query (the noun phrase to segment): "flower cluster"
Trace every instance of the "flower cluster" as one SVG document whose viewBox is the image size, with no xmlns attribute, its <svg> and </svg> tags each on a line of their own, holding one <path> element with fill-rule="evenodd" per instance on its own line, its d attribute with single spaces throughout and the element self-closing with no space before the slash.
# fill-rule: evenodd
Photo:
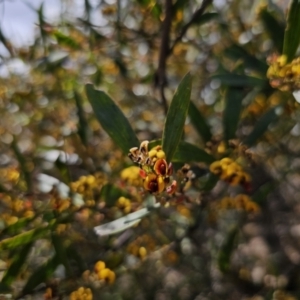
<svg viewBox="0 0 300 300">
<path fill-rule="evenodd" d="M 71 188 L 73 192 L 83 195 L 86 201 L 93 199 L 94 199 L 95 193 L 100 191 L 102 186 L 106 183 L 106 179 L 102 173 L 98 173 L 94 175 L 82 176 L 76 181 L 71 183 Z"/>
<path fill-rule="evenodd" d="M 130 213 L 131 209 L 131 201 L 129 199 L 122 196 L 120 197 L 119 197 L 116 203 L 116 206 L 120 209 L 126 214 Z"/>
<path fill-rule="evenodd" d="M 218 204 L 218 208 L 222 209 L 223 210 L 231 209 L 242 210 L 251 213 L 255 213 L 259 212 L 260 209 L 258 205 L 253 201 L 251 199 L 248 195 L 243 194 L 239 194 L 234 197 L 224 197 Z"/>
<path fill-rule="evenodd" d="M 137 186 L 141 186 L 142 184 L 142 179 L 140 175 L 140 168 L 136 166 L 131 166 L 122 170 L 120 175 L 121 179 L 128 183 L 130 185 Z"/>
<path fill-rule="evenodd" d="M 91 300 L 93 299 L 93 295 L 91 289 L 89 288 L 80 287 L 75 291 L 73 291 L 70 295 L 70 300 Z"/>
<path fill-rule="evenodd" d="M 210 166 L 210 171 L 214 174 L 218 176 L 223 180 L 234 186 L 240 184 L 244 186 L 244 185 L 248 185 L 250 183 L 251 179 L 250 175 L 243 170 L 241 166 L 230 158 L 226 157 L 218 161 L 213 162 Z"/>
<path fill-rule="evenodd" d="M 94 268 L 95 272 L 97 275 L 99 280 L 103 281 L 110 284 L 113 284 L 115 281 L 116 276 L 114 272 L 108 268 L 106 268 L 106 266 L 104 262 L 103 261 L 99 261 L 95 264 Z"/>
<path fill-rule="evenodd" d="M 270 80 L 270 84 L 273 88 L 277 88 L 282 91 L 289 91 L 298 90 L 300 87 L 300 56 L 288 64 L 286 55 L 279 56 L 275 54 L 268 58 L 268 63 L 270 64 L 269 68 L 267 72 L 267 76 Z"/>
<path fill-rule="evenodd" d="M 170 177 L 173 172 L 173 168 L 171 163 L 167 163 L 165 154 L 161 146 L 157 146 L 152 149 L 148 152 L 148 141 L 143 141 L 139 147 L 134 147 L 130 149 L 129 158 L 134 162 L 139 164 L 140 168 L 140 175 L 144 180 L 144 188 L 150 192 L 157 194 L 161 193 L 165 190 L 168 194 L 172 194 L 176 191 L 177 183 L 174 179 L 170 185 Z"/>
</svg>

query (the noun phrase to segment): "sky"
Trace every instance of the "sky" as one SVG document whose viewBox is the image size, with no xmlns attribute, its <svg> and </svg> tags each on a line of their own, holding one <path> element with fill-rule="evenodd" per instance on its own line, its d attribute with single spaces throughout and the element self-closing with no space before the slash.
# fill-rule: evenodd
<svg viewBox="0 0 300 300">
<path fill-rule="evenodd" d="M 47 1 L 39 0 L 0 0 L 0 26 L 5 36 L 9 38 L 14 45 L 19 46 L 27 45 L 32 43 L 34 38 L 35 26 L 37 19 L 37 13 L 33 10 L 39 8 L 42 2 L 44 2 L 44 11 L 47 19 L 54 20 L 58 18 L 61 8 L 60 0 L 45 0 Z M 0 49 L 2 54 L 3 49 Z"/>
</svg>

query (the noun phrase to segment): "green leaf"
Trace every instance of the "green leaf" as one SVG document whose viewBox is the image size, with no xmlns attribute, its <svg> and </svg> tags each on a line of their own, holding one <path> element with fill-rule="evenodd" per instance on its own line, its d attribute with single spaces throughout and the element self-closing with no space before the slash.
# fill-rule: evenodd
<svg viewBox="0 0 300 300">
<path fill-rule="evenodd" d="M 213 163 L 211 162 L 215 161 L 214 157 L 209 154 L 203 150 L 192 144 L 185 142 L 181 141 L 183 142 L 180 142 L 178 147 L 175 153 L 172 161 L 177 162 L 204 162 L 208 164 Z"/>
<path fill-rule="evenodd" d="M 62 237 L 54 233 L 53 233 L 51 237 L 53 246 L 60 262 L 62 264 L 65 266 L 66 272 L 68 276 L 71 276 L 72 274 L 65 246 L 64 247 L 64 242 Z"/>
<path fill-rule="evenodd" d="M 184 127 L 185 121 L 188 111 L 190 100 L 192 81 L 190 73 L 187 73 L 179 85 L 175 93 L 168 111 L 164 127 L 162 141 L 162 147 L 165 152 L 167 161 L 171 161 L 178 145 L 181 139 Z"/>
<path fill-rule="evenodd" d="M 249 146 L 253 146 L 258 139 L 266 132 L 268 128 L 271 123 L 277 121 L 279 117 L 278 111 L 278 109 L 279 111 L 281 106 L 276 106 L 271 109 L 262 116 L 257 122 L 254 128 L 250 134 L 245 138 L 244 144 L 246 144 Z"/>
<path fill-rule="evenodd" d="M 17 144 L 17 142 L 14 138 L 11 144 L 11 147 L 20 165 L 21 170 L 25 180 L 27 187 L 27 188 L 30 192 L 32 188 L 32 173 L 29 171 L 28 166 L 28 162 L 24 155 L 21 152 Z"/>
<path fill-rule="evenodd" d="M 172 160 L 172 162 L 177 163 L 198 162 L 204 162 L 208 164 L 209 164 L 215 161 L 215 158 L 206 152 L 202 149 L 192 144 L 182 141 L 180 141 L 176 151 Z M 161 140 L 160 139 L 156 140 L 150 141 L 149 145 L 149 149 L 161 144 Z"/>
<path fill-rule="evenodd" d="M 265 75 L 268 69 L 268 65 L 265 62 L 261 61 L 254 56 L 250 54 L 243 48 L 235 44 L 230 47 L 226 49 L 225 48 L 224 54 L 230 58 L 235 61 L 239 59 L 243 61 L 245 67 L 252 70 L 256 71 L 264 75 Z"/>
<path fill-rule="evenodd" d="M 46 281 L 53 274 L 60 262 L 58 255 L 54 255 L 54 256 L 36 270 L 29 278 L 27 282 L 22 291 L 22 295 L 25 295 L 31 292 L 40 284 Z"/>
<path fill-rule="evenodd" d="M 265 8 L 260 11 L 260 16 L 267 32 L 271 38 L 278 52 L 280 53 L 282 52 L 284 36 L 284 25 L 277 20 L 274 15 Z"/>
<path fill-rule="evenodd" d="M 242 75 L 229 73 L 227 74 L 219 74 L 211 76 L 211 79 L 216 79 L 220 80 L 222 84 L 232 87 L 260 87 L 262 88 L 267 86 L 268 84 L 267 80 L 255 77 L 248 76 L 246 75 Z"/>
<path fill-rule="evenodd" d="M 8 226 L 1 231 L 0 234 L 2 236 L 7 234 L 12 235 L 16 234 L 20 231 L 24 229 L 29 223 L 37 217 L 38 216 L 35 216 L 31 218 L 20 218 L 17 222 L 13 224 Z"/>
<path fill-rule="evenodd" d="M 32 247 L 33 243 L 28 243 L 19 250 L 14 256 L 9 268 L 8 269 L 5 273 L 1 283 L 7 286 L 10 286 L 11 284 L 18 275 L 20 272 L 23 266 Z"/>
<path fill-rule="evenodd" d="M 210 172 L 206 181 L 205 181 L 201 188 L 202 191 L 211 191 L 216 185 L 219 180 L 219 177 L 211 173 Z"/>
<path fill-rule="evenodd" d="M 0 250 L 9 249 L 13 249 L 19 246 L 29 243 L 38 239 L 44 237 L 48 234 L 49 230 L 49 229 L 48 225 L 47 227 L 42 227 L 27 231 L 16 236 L 4 239 L 0 242 Z"/>
<path fill-rule="evenodd" d="M 244 92 L 242 89 L 236 88 L 228 88 L 226 92 L 225 99 L 225 107 L 223 115 L 224 140 L 227 142 L 229 140 L 233 138 L 235 138 L 240 115 L 242 108 L 242 101 L 244 97 Z"/>
<path fill-rule="evenodd" d="M 82 258 L 78 252 L 75 246 L 71 244 L 71 245 L 66 248 L 66 252 L 69 260 L 72 262 L 72 260 L 75 264 L 76 262 L 76 266 L 81 274 L 86 270 L 88 269 L 88 267 L 86 263 Z"/>
<path fill-rule="evenodd" d="M 190 104 L 188 113 L 192 124 L 198 133 L 202 138 L 204 142 L 207 142 L 211 140 L 212 135 L 210 129 L 210 127 L 208 126 L 206 121 L 202 114 L 198 109 L 195 104 L 191 101 L 190 100 Z"/>
<path fill-rule="evenodd" d="M 108 95 L 104 91 L 95 90 L 92 84 L 86 84 L 86 90 L 87 96 L 91 104 L 95 114 L 98 120 L 103 128 L 117 145 L 121 148 L 124 153 L 127 154 L 130 148 L 134 147 L 139 145 L 139 141 L 134 132 L 128 121 L 120 109 Z"/>
<path fill-rule="evenodd" d="M 201 14 L 201 16 L 194 21 L 194 24 L 201 25 L 206 23 L 214 19 L 219 16 L 219 14 L 214 12 L 210 13 Z"/>
<path fill-rule="evenodd" d="M 66 35 L 59 31 L 55 31 L 53 34 L 57 41 L 59 45 L 67 46 L 72 49 L 76 50 L 80 48 L 80 46 L 77 42 L 69 36 Z"/>
<path fill-rule="evenodd" d="M 292 61 L 295 55 L 300 42 L 300 4 L 299 0 L 292 0 L 290 5 L 287 19 L 287 23 L 284 36 L 283 49 L 283 54 L 287 56 L 287 62 L 288 62 Z"/>
<path fill-rule="evenodd" d="M 78 129 L 78 134 L 82 142 L 86 147 L 88 143 L 88 138 L 89 128 L 88 123 L 85 116 L 84 110 L 82 106 L 82 99 L 80 95 L 77 91 L 74 90 L 74 98 L 76 103 L 78 120 L 79 120 Z"/>
<path fill-rule="evenodd" d="M 224 273 L 228 271 L 229 271 L 230 263 L 231 256 L 234 249 L 236 237 L 237 237 L 238 231 L 239 230 L 237 226 L 231 230 L 227 236 L 225 241 L 222 246 L 220 252 L 218 256 L 218 265 L 220 270 Z"/>
<path fill-rule="evenodd" d="M 103 199 L 108 206 L 112 206 L 115 204 L 119 197 L 124 196 L 129 196 L 128 193 L 127 193 L 121 189 L 110 183 L 106 183 L 102 188 L 100 194 L 100 199 Z"/>
</svg>

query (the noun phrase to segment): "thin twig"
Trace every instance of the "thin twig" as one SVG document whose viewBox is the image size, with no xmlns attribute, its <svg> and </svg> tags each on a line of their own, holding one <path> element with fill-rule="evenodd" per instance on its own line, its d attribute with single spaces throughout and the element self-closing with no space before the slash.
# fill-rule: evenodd
<svg viewBox="0 0 300 300">
<path fill-rule="evenodd" d="M 179 34 L 176 38 L 171 47 L 170 46 L 170 35 L 172 19 L 172 0 L 165 0 L 165 18 L 162 24 L 162 34 L 160 50 L 159 58 L 158 67 L 155 77 L 155 86 L 159 88 L 161 99 L 165 114 L 167 114 L 168 106 L 164 91 L 167 84 L 166 67 L 167 59 L 172 53 L 177 43 L 181 41 L 190 26 L 203 14 L 206 9 L 214 0 L 203 0 L 201 7 L 195 11 L 189 22 L 185 24 Z"/>
<path fill-rule="evenodd" d="M 190 21 L 183 26 L 181 31 L 174 41 L 172 46 L 170 47 L 168 55 L 171 55 L 174 49 L 178 42 L 180 42 L 182 38 L 183 38 L 190 26 L 194 23 L 202 16 L 206 9 L 211 3 L 212 5 L 213 0 L 203 0 L 201 7 L 195 11 Z"/>
<path fill-rule="evenodd" d="M 159 57 L 158 68 L 156 75 L 155 82 L 156 86 L 158 86 L 160 91 L 161 99 L 165 114 L 166 114 L 168 110 L 168 106 L 164 91 L 166 84 L 166 66 L 167 58 L 169 54 L 169 46 L 170 34 L 172 18 L 172 0 L 166 0 L 165 3 L 165 18 L 162 24 L 162 35 L 160 51 Z"/>
</svg>

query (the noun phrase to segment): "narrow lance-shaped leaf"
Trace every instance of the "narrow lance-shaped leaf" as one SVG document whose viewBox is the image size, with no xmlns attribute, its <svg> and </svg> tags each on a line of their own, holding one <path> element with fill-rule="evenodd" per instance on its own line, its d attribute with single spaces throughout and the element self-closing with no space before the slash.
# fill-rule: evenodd
<svg viewBox="0 0 300 300">
<path fill-rule="evenodd" d="M 291 62 L 295 55 L 300 42 L 300 4 L 299 0 L 292 0 L 289 8 L 287 20 L 287 23 L 285 31 L 283 47 L 283 54 L 287 56 L 287 62 Z"/>
<path fill-rule="evenodd" d="M 238 227 L 234 227 L 229 233 L 221 248 L 218 258 L 218 265 L 221 271 L 223 272 L 227 272 L 229 269 L 230 265 L 230 261 L 232 253 L 233 252 L 235 243 L 236 237 L 238 233 Z"/>
<path fill-rule="evenodd" d="M 57 30 L 53 32 L 53 34 L 57 41 L 59 45 L 66 46 L 72 49 L 74 49 L 76 50 L 80 48 L 80 46 L 77 41 L 70 37 Z"/>
<path fill-rule="evenodd" d="M 15 256 L 14 256 L 12 261 L 1 282 L 5 285 L 10 286 L 11 284 L 14 280 L 19 274 L 24 264 L 33 244 L 32 243 L 28 243 L 19 251 L 15 253 Z"/>
<path fill-rule="evenodd" d="M 212 79 L 216 79 L 220 80 L 222 84 L 232 87 L 266 87 L 268 84 L 267 80 L 255 77 L 244 75 L 228 73 L 229 74 L 219 74 L 211 76 Z"/>
<path fill-rule="evenodd" d="M 271 109 L 262 116 L 257 122 L 254 128 L 251 133 L 247 136 L 244 142 L 246 145 L 250 146 L 254 145 L 257 140 L 266 132 L 270 124 L 277 120 L 278 120 L 280 111 L 281 111 L 281 107 L 280 106 L 276 106 Z"/>
<path fill-rule="evenodd" d="M 173 162 L 180 162 L 184 163 L 189 162 L 203 162 L 209 164 L 216 160 L 215 159 L 215 158 L 204 150 L 194 145 L 187 142 L 181 141 L 180 142 L 173 157 Z M 149 142 L 149 149 L 161 144 L 161 140 L 154 140 Z"/>
<path fill-rule="evenodd" d="M 54 255 L 54 256 L 36 270 L 29 278 L 26 284 L 23 289 L 22 294 L 23 295 L 25 295 L 29 293 L 40 284 L 46 281 L 53 274 L 60 262 L 58 255 Z"/>
<path fill-rule="evenodd" d="M 74 91 L 74 98 L 76 103 L 78 120 L 78 134 L 82 142 L 86 147 L 88 143 L 89 128 L 88 123 L 86 119 L 82 105 L 82 100 L 79 93 L 76 91 Z"/>
<path fill-rule="evenodd" d="M 130 148 L 139 145 L 139 142 L 134 132 L 127 119 L 124 115 L 120 109 L 110 97 L 104 92 L 99 90 L 95 90 L 92 84 L 86 84 L 86 90 L 87 96 L 91 104 L 95 114 L 98 120 L 103 128 L 117 145 L 121 148 L 124 153 L 127 154 Z"/>
<path fill-rule="evenodd" d="M 242 47 L 235 44 L 224 50 L 224 54 L 230 58 L 235 61 L 238 59 L 242 60 L 244 64 L 244 66 L 248 68 L 249 69 L 259 72 L 264 75 L 266 74 L 268 67 L 268 66 L 265 61 L 261 61 L 253 55 L 249 53 Z"/>
<path fill-rule="evenodd" d="M 212 135 L 209 127 L 205 119 L 194 103 L 191 100 L 188 113 L 192 124 L 198 133 L 202 138 L 204 142 L 207 142 L 211 140 Z"/>
<path fill-rule="evenodd" d="M 267 32 L 271 38 L 274 43 L 275 47 L 276 47 L 278 52 L 280 53 L 282 52 L 284 36 L 284 25 L 279 22 L 271 12 L 270 12 L 265 8 L 260 11 L 260 16 L 263 22 L 265 28 Z"/>
<path fill-rule="evenodd" d="M 188 111 L 190 100 L 192 80 L 190 73 L 188 73 L 182 80 L 177 89 L 175 93 L 168 111 L 163 132 L 162 143 L 162 147 L 166 155 L 167 160 L 171 161 L 179 143 L 183 132 L 185 121 Z"/>
<path fill-rule="evenodd" d="M 226 91 L 225 100 L 225 107 L 223 117 L 224 138 L 225 142 L 235 137 L 238 124 L 241 111 L 242 107 L 242 102 L 244 95 L 244 93 L 242 89 L 234 88 L 230 88 Z"/>
<path fill-rule="evenodd" d="M 0 250 L 8 249 L 12 249 L 24 244 L 29 243 L 38 239 L 45 236 L 48 232 L 49 231 L 49 227 L 40 227 L 42 228 L 37 228 L 20 234 L 13 237 L 8 238 L 4 239 L 0 242 Z"/>
<path fill-rule="evenodd" d="M 181 141 L 183 142 L 180 142 L 174 155 L 173 160 L 175 162 L 204 162 L 208 164 L 213 163 L 211 162 L 215 161 L 214 157 L 209 154 L 202 149 L 192 144 L 185 142 Z"/>
<path fill-rule="evenodd" d="M 65 245 L 62 237 L 54 233 L 52 235 L 52 243 L 59 260 L 61 264 L 62 264 L 65 266 L 67 274 L 70 276 L 71 274 L 71 270 L 67 254 Z"/>
</svg>

